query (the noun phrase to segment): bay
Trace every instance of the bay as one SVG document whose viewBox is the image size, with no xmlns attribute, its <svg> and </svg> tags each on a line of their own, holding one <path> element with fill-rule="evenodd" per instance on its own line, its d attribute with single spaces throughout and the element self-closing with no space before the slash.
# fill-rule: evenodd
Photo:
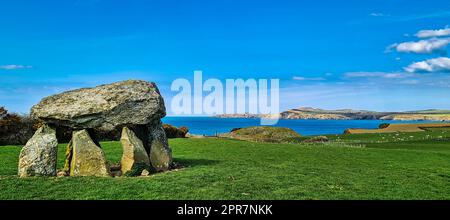
<svg viewBox="0 0 450 220">
<path fill-rule="evenodd" d="M 334 134 L 342 134 L 346 129 L 351 128 L 374 129 L 378 127 L 381 123 L 426 123 L 431 121 L 405 121 L 383 120 L 307 120 L 285 119 L 280 119 L 278 123 L 274 126 L 291 128 L 302 135 L 311 135 Z M 260 126 L 260 119 L 252 118 L 226 118 L 204 117 L 166 117 L 162 119 L 164 123 L 167 123 L 178 127 L 183 126 L 188 127 L 191 134 L 206 135 L 214 135 L 220 133 L 230 132 L 231 129 L 236 128 L 240 128 L 252 126 Z"/>
</svg>

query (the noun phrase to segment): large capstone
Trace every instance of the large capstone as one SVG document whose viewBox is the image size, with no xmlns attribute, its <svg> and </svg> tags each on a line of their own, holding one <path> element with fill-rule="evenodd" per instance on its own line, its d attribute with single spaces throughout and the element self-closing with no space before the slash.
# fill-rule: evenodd
<svg viewBox="0 0 450 220">
<path fill-rule="evenodd" d="M 122 130 L 121 142 L 123 149 L 123 153 L 121 161 L 121 170 L 123 174 L 125 174 L 133 169 L 137 169 L 139 167 L 145 168 L 150 166 L 149 157 L 144 147 L 143 143 L 136 135 L 132 130 L 125 126 Z M 143 171 L 140 169 L 139 173 Z"/>
<path fill-rule="evenodd" d="M 109 176 L 109 167 L 107 162 L 103 151 L 91 138 L 89 134 L 86 130 L 81 130 L 73 133 L 71 144 L 72 151 L 70 157 L 70 176 Z"/>
<path fill-rule="evenodd" d="M 18 174 L 20 177 L 37 176 L 56 176 L 57 147 L 57 142 L 56 133 L 54 129 L 47 125 L 43 125 L 38 129 L 30 140 L 26 144 L 22 149 L 19 157 Z"/>
<path fill-rule="evenodd" d="M 41 102 L 32 107 L 31 113 L 32 117 L 37 118 L 45 122 L 75 129 L 82 129 L 95 128 L 106 131 L 111 131 L 117 127 L 131 125 L 146 125 L 160 120 L 166 113 L 163 99 L 157 87 L 154 83 L 138 80 L 130 80 L 99 86 L 94 88 L 85 88 L 66 92 L 44 98 Z"/>
</svg>

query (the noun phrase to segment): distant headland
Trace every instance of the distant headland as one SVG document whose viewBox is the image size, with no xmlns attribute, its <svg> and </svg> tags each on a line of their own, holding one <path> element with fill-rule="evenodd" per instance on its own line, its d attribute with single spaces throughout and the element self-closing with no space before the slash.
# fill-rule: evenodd
<svg viewBox="0 0 450 220">
<path fill-rule="evenodd" d="M 317 108 L 305 107 L 298 108 L 292 109 L 279 113 L 279 117 L 282 119 L 305 119 L 328 120 L 398 120 L 402 121 L 413 120 L 436 121 L 450 121 L 450 110 L 444 110 L 432 109 L 415 111 L 393 112 L 381 112 L 362 110 L 345 109 L 333 110 L 326 110 Z M 223 118 L 267 118 L 272 117 L 275 115 L 259 114 L 252 114 L 247 113 L 243 114 L 225 114 L 217 115 L 214 117 Z"/>
</svg>

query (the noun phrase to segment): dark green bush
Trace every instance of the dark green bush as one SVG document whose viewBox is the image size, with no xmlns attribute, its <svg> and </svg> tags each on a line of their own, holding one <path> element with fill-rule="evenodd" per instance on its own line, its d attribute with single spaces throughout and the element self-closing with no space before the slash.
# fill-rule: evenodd
<svg viewBox="0 0 450 220">
<path fill-rule="evenodd" d="M 34 126 L 36 121 L 27 116 L 20 115 L 16 114 L 9 114 L 6 109 L 0 106 L 0 145 L 22 145 L 26 143 L 33 135 L 35 130 Z"/>
<path fill-rule="evenodd" d="M 169 138 L 185 138 L 188 131 L 189 131 L 187 127 L 182 127 L 178 128 L 169 124 L 163 124 L 163 128 L 168 139 Z"/>
<path fill-rule="evenodd" d="M 7 114 L 6 108 L 5 110 L 4 107 L 0 107 L 0 120 L 2 120 Z"/>
<path fill-rule="evenodd" d="M 243 128 L 234 128 L 229 132 L 234 132 L 241 129 Z"/>
<path fill-rule="evenodd" d="M 316 136 L 309 138 L 303 141 L 303 142 L 308 143 L 320 143 L 327 142 L 329 141 L 328 137 L 324 136 Z"/>
<path fill-rule="evenodd" d="M 388 123 L 383 123 L 378 126 L 379 129 L 383 129 L 389 127 L 390 124 Z"/>
</svg>

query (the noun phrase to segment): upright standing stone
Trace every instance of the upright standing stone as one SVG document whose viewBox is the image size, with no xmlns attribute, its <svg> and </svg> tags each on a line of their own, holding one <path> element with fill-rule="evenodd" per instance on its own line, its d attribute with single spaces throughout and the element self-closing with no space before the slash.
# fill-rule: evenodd
<svg viewBox="0 0 450 220">
<path fill-rule="evenodd" d="M 149 131 L 149 135 L 148 142 L 149 140 L 150 151 L 149 156 L 152 167 L 157 171 L 165 171 L 169 169 L 172 162 L 172 152 L 169 147 L 168 143 L 161 121 L 159 121 L 154 123 L 147 126 Z"/>
<path fill-rule="evenodd" d="M 121 170 L 123 174 L 131 170 L 135 167 L 141 165 L 145 165 L 140 167 L 150 166 L 149 158 L 142 141 L 138 138 L 134 132 L 127 127 L 123 127 L 122 131 L 122 135 L 120 140 L 123 148 L 123 153 L 121 161 Z"/>
<path fill-rule="evenodd" d="M 22 149 L 19 157 L 18 174 L 20 177 L 35 176 L 56 176 L 57 147 L 57 141 L 55 129 L 45 124 L 40 127 Z"/>
<path fill-rule="evenodd" d="M 91 138 L 89 134 L 86 130 L 81 130 L 73 133 L 72 142 L 72 152 L 70 164 L 70 176 L 109 176 L 109 169 L 103 150 L 98 146 L 95 143 Z"/>
</svg>

